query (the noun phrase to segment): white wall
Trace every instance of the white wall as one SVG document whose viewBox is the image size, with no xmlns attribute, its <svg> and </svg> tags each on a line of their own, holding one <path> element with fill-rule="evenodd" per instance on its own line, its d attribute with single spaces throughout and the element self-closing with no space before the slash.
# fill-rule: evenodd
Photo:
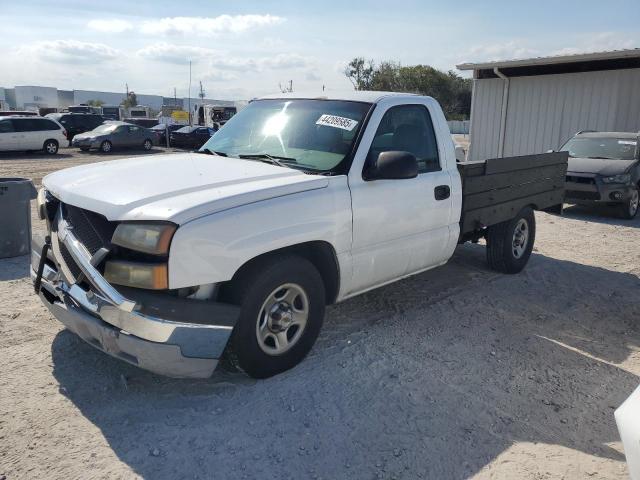
<svg viewBox="0 0 640 480">
<path fill-rule="evenodd" d="M 86 103 L 91 100 L 99 100 L 108 105 L 120 105 L 126 96 L 126 92 L 102 92 L 96 91 L 74 90 L 74 103 L 79 104 Z M 140 105 L 147 106 L 159 111 L 163 103 L 163 97 L 158 95 L 154 95 L 136 94 L 138 103 Z"/>
<path fill-rule="evenodd" d="M 588 129 L 604 131 L 640 131 L 640 69 L 617 70 L 511 78 L 506 121 L 504 156 L 512 156 L 539 153 L 558 148 L 578 131 Z M 474 81 L 474 95 L 472 109 L 470 160 L 486 159 L 497 156 L 500 132 L 500 122 L 504 81 L 500 79 L 483 79 Z"/>
<path fill-rule="evenodd" d="M 27 86 L 16 86 L 15 88 L 16 108 L 19 110 L 36 107 L 49 107 L 58 108 L 58 100 L 57 89 L 53 87 Z"/>
</svg>

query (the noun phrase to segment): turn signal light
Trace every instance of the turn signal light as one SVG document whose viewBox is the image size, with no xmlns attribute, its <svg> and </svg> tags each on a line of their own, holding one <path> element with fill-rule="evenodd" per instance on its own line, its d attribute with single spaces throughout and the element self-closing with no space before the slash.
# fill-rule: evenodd
<svg viewBox="0 0 640 480">
<path fill-rule="evenodd" d="M 114 284 L 138 288 L 158 290 L 168 289 L 168 271 L 167 264 L 153 264 L 137 262 L 111 260 L 106 262 L 105 267 L 104 276 L 107 281 Z"/>
</svg>

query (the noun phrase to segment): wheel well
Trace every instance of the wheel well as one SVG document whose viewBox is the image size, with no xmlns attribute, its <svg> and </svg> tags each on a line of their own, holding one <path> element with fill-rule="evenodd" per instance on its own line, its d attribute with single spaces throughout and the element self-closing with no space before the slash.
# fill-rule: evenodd
<svg viewBox="0 0 640 480">
<path fill-rule="evenodd" d="M 280 255 L 284 253 L 296 254 L 308 260 L 316 267 L 320 274 L 325 285 L 326 299 L 326 304 L 331 304 L 335 302 L 339 291 L 340 281 L 339 267 L 334 248 L 328 242 L 322 241 L 312 241 L 286 247 L 262 254 L 248 261 L 239 268 L 230 282 L 232 282 L 245 271 L 256 263 L 264 261 L 270 257 Z"/>
<path fill-rule="evenodd" d="M 59 144 L 58 140 L 51 138 L 46 140 L 45 140 L 43 144 L 43 145 L 49 142 L 53 142 L 59 145 Z"/>
</svg>

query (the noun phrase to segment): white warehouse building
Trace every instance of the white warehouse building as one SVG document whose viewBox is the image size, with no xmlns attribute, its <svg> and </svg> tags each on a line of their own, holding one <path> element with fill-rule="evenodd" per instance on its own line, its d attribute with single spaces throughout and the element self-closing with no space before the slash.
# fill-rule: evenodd
<svg viewBox="0 0 640 480">
<path fill-rule="evenodd" d="M 578 131 L 584 130 L 640 132 L 640 49 L 615 51 L 479 63 L 465 63 L 457 66 L 461 70 L 473 70 L 473 89 L 471 113 L 470 146 L 467 159 L 474 160 L 539 153 L 558 148 Z"/>
</svg>

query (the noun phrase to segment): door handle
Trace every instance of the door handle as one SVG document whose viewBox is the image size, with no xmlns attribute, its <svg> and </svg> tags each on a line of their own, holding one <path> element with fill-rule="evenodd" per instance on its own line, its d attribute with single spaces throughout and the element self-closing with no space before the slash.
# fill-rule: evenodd
<svg viewBox="0 0 640 480">
<path fill-rule="evenodd" d="M 450 197 L 450 187 L 447 185 L 441 185 L 436 187 L 435 186 L 434 193 L 435 199 L 439 201 L 444 200 Z"/>
</svg>

